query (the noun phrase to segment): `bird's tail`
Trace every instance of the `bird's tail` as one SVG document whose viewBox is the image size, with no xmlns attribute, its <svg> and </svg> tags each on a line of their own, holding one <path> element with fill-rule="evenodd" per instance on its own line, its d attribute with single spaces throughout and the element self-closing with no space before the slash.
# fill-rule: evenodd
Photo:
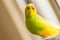
<svg viewBox="0 0 60 40">
<path fill-rule="evenodd" d="M 60 40 L 60 32 L 59 33 L 55 38 L 55 40 L 58 40 L 56 39 Z M 60 29 L 58 30 L 60 31 Z"/>
</svg>

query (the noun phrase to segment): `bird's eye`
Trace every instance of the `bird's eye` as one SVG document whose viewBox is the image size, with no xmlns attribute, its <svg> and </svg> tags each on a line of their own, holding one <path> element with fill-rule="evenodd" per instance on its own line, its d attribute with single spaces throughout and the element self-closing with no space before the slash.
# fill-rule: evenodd
<svg viewBox="0 0 60 40">
<path fill-rule="evenodd" d="M 28 6 L 27 9 L 30 9 Z"/>
<path fill-rule="evenodd" d="M 34 7 L 32 6 L 33 11 L 34 9 Z"/>
</svg>

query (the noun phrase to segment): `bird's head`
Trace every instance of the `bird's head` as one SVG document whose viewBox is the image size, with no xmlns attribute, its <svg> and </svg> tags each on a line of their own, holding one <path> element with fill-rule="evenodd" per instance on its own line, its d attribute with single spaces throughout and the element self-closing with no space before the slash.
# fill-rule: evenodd
<svg viewBox="0 0 60 40">
<path fill-rule="evenodd" d="M 29 18 L 29 17 L 33 17 L 36 16 L 37 11 L 36 13 L 36 7 L 32 4 L 28 4 L 25 9 L 25 16 Z"/>
</svg>

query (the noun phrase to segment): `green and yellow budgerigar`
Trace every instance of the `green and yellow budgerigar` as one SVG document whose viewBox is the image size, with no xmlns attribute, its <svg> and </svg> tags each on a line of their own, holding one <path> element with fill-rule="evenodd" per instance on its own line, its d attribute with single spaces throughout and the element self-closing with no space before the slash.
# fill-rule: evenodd
<svg viewBox="0 0 60 40">
<path fill-rule="evenodd" d="M 25 9 L 25 16 L 26 20 L 25 21 L 27 29 L 33 34 L 41 36 L 44 38 L 47 38 L 49 36 L 57 36 L 59 34 L 60 30 L 56 27 L 59 27 L 46 19 L 42 17 L 37 14 L 36 7 L 31 3 L 32 4 L 28 4 Z"/>
</svg>

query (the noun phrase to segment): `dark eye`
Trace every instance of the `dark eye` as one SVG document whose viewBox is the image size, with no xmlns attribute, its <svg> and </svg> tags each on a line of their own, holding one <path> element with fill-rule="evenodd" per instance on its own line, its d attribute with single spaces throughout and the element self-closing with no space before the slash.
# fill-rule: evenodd
<svg viewBox="0 0 60 40">
<path fill-rule="evenodd" d="M 30 9 L 28 6 L 27 9 Z"/>
<path fill-rule="evenodd" d="M 34 9 L 34 7 L 32 6 L 33 11 Z"/>
</svg>

